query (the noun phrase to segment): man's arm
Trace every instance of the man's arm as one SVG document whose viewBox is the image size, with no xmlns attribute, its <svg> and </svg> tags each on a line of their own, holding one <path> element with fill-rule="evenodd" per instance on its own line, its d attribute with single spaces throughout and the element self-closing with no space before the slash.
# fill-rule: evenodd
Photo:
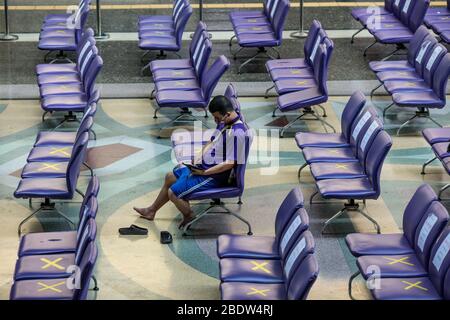
<svg viewBox="0 0 450 320">
<path fill-rule="evenodd" d="M 227 161 L 221 163 L 209 168 L 205 170 L 198 170 L 192 169 L 192 173 L 195 175 L 212 175 L 221 173 L 232 169 L 235 165 L 235 161 L 231 160 L 227 160 Z"/>
</svg>

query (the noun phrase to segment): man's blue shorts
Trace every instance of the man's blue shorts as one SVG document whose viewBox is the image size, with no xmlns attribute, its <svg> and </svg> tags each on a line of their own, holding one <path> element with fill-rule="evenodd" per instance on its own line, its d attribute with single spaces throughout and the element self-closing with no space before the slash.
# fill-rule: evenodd
<svg viewBox="0 0 450 320">
<path fill-rule="evenodd" d="M 213 188 L 219 187 L 219 183 L 212 177 L 196 175 L 191 175 L 190 169 L 184 166 L 176 167 L 173 169 L 173 173 L 177 179 L 177 180 L 170 188 L 175 195 L 179 198 L 183 198 L 191 193 L 206 190 Z"/>
</svg>

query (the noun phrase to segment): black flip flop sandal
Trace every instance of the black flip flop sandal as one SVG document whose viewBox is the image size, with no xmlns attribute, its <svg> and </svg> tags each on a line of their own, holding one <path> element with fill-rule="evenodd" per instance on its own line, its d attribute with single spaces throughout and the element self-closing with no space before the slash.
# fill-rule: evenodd
<svg viewBox="0 0 450 320">
<path fill-rule="evenodd" d="M 146 235 L 148 234 L 148 230 L 145 228 L 140 227 L 133 224 L 130 227 L 126 228 L 121 228 L 119 229 L 119 233 L 122 235 Z"/>
</svg>

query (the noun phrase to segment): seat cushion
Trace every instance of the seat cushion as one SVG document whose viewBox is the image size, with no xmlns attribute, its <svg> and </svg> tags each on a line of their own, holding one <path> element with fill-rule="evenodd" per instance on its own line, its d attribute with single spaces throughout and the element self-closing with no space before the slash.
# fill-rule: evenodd
<svg viewBox="0 0 450 320">
<path fill-rule="evenodd" d="M 385 89 L 391 94 L 395 93 L 396 92 L 413 92 L 432 91 L 432 88 L 424 81 L 408 81 L 399 80 L 395 81 L 386 81 L 384 84 Z"/>
<path fill-rule="evenodd" d="M 448 31 L 444 31 L 439 34 L 439 35 L 444 42 L 446 43 L 450 43 L 450 30 L 446 30 Z"/>
<path fill-rule="evenodd" d="M 369 7 L 365 8 L 358 8 L 352 9 L 351 13 L 352 17 L 359 21 L 361 17 L 370 16 L 372 16 L 374 13 L 374 9 L 372 9 Z M 381 15 L 385 15 L 385 14 L 389 15 L 393 14 L 385 9 L 386 8 L 380 7 L 376 7 L 376 10 L 377 14 Z"/>
<path fill-rule="evenodd" d="M 295 135 L 295 139 L 297 146 L 301 149 L 308 147 L 335 148 L 349 147 L 349 143 L 346 141 L 344 136 L 340 133 L 327 133 L 305 132 L 299 132 Z"/>
<path fill-rule="evenodd" d="M 85 95 L 53 95 L 43 98 L 41 101 L 41 107 L 46 111 L 64 111 L 83 112 L 87 105 L 87 99 Z"/>
<path fill-rule="evenodd" d="M 166 31 L 156 30 L 140 30 L 138 34 L 139 39 L 144 39 L 149 38 L 147 39 L 158 38 L 174 38 L 175 34 L 173 31 L 165 30 Z"/>
<path fill-rule="evenodd" d="M 55 50 L 70 51 L 76 51 L 77 47 L 74 37 L 55 37 L 49 38 L 43 38 L 39 40 L 38 47 L 41 50 L 47 50 L 51 51 Z"/>
<path fill-rule="evenodd" d="M 236 258 L 259 259 L 280 259 L 276 242 L 274 237 L 256 236 L 251 237 L 242 235 L 227 234 L 225 235 L 219 235 L 217 242 L 217 254 L 219 258 Z"/>
<path fill-rule="evenodd" d="M 45 85 L 48 84 L 79 84 L 82 82 L 78 73 L 73 73 L 71 74 L 47 74 L 39 75 L 37 81 L 39 86 Z"/>
<path fill-rule="evenodd" d="M 359 162 L 343 163 L 325 163 L 321 162 L 319 163 L 311 163 L 310 166 L 311 172 L 315 180 L 332 179 L 346 179 L 361 178 L 366 176 L 363 168 Z"/>
<path fill-rule="evenodd" d="M 150 69 L 152 73 L 153 73 L 158 70 L 165 69 L 175 70 L 184 69 L 193 69 L 192 63 L 190 59 L 170 59 L 168 60 L 155 60 L 150 63 Z"/>
<path fill-rule="evenodd" d="M 75 253 L 70 253 L 68 254 L 36 255 L 26 256 L 19 258 L 16 262 L 14 277 L 15 281 L 19 280 L 34 279 L 48 279 L 65 278 L 70 276 L 71 274 L 66 271 L 69 266 L 75 265 Z"/>
<path fill-rule="evenodd" d="M 141 38 L 139 41 L 139 46 L 141 49 L 148 50 L 159 50 L 176 51 L 180 50 L 180 46 L 177 43 L 175 38 L 173 37 L 152 37 L 150 38 Z"/>
<path fill-rule="evenodd" d="M 278 97 L 277 102 L 278 109 L 283 112 L 285 112 L 313 106 L 324 102 L 328 100 L 328 97 L 321 92 L 317 87 L 312 88 L 296 92 L 288 93 Z"/>
<path fill-rule="evenodd" d="M 279 68 L 280 69 L 275 69 L 270 71 L 270 75 L 272 80 L 274 81 L 286 79 L 313 79 L 314 77 L 314 72 L 312 68 L 303 68 L 299 69 L 295 68 L 285 68 L 281 69 Z"/>
<path fill-rule="evenodd" d="M 268 71 L 277 69 L 292 68 L 309 68 L 311 67 L 304 58 L 294 58 L 292 59 L 280 59 L 270 60 L 266 62 L 266 67 Z"/>
<path fill-rule="evenodd" d="M 362 256 L 357 259 L 357 265 L 362 275 L 366 280 L 370 277 L 374 275 L 374 270 L 373 266 L 377 266 L 377 276 L 384 278 L 422 277 L 424 277 L 428 274 L 426 269 L 422 265 L 416 254 L 408 254 L 406 255 L 390 255 Z"/>
<path fill-rule="evenodd" d="M 375 300 L 440 300 L 442 299 L 436 290 L 429 278 L 425 277 L 419 277 L 417 278 L 392 278 L 380 279 L 379 286 L 375 289 L 371 289 L 371 292 Z"/>
<path fill-rule="evenodd" d="M 52 28 L 48 30 L 45 29 L 41 31 L 39 35 L 40 39 L 50 38 L 54 38 L 65 37 L 74 38 L 75 36 L 75 30 L 62 27 L 63 28 L 58 28 L 56 29 Z"/>
<path fill-rule="evenodd" d="M 143 22 L 139 22 L 138 29 L 139 27 L 139 31 L 149 30 L 158 31 L 174 31 L 175 29 L 173 23 L 173 21 L 161 22 L 151 22 L 141 21 Z"/>
<path fill-rule="evenodd" d="M 66 178 L 31 178 L 27 179 L 22 179 L 14 193 L 15 198 L 44 198 L 46 197 L 54 199 L 67 199 L 72 198 L 73 194 L 69 193 L 67 186 Z"/>
<path fill-rule="evenodd" d="M 199 90 L 184 91 L 182 90 L 167 90 L 156 93 L 156 98 L 157 102 L 160 107 L 197 107 L 206 108 L 207 103 L 203 98 L 201 91 Z"/>
<path fill-rule="evenodd" d="M 445 101 L 441 100 L 434 92 L 423 91 L 421 92 L 397 92 L 392 95 L 392 99 L 398 106 L 413 107 L 441 108 L 445 106 Z"/>
<path fill-rule="evenodd" d="M 348 147 L 344 148 L 323 148 L 307 147 L 303 149 L 303 156 L 307 163 L 320 162 L 356 162 L 359 160 L 355 156 L 352 149 Z"/>
<path fill-rule="evenodd" d="M 250 283 L 230 282 L 228 283 L 221 283 L 220 288 L 221 296 L 222 300 L 286 300 L 287 298 L 285 286 L 284 284 L 258 284 Z"/>
<path fill-rule="evenodd" d="M 31 162 L 60 161 L 68 161 L 71 157 L 72 150 L 72 146 L 44 146 L 40 147 L 34 147 L 29 154 L 28 159 L 27 157 L 27 162 Z"/>
<path fill-rule="evenodd" d="M 411 246 L 403 233 L 393 234 L 376 234 L 354 233 L 346 235 L 345 239 L 346 243 L 353 256 L 357 257 L 365 255 L 390 255 L 413 254 L 414 250 Z"/>
<path fill-rule="evenodd" d="M 48 131 L 40 131 L 37 136 L 36 142 L 35 142 L 34 146 L 47 146 L 52 145 L 56 146 L 73 145 L 75 142 L 77 132 L 68 132 Z"/>
<path fill-rule="evenodd" d="M 297 92 L 300 91 L 313 88 L 317 88 L 317 83 L 315 79 L 313 78 L 307 79 L 309 78 L 302 79 L 298 78 L 298 79 L 293 78 L 291 79 L 283 79 L 276 81 L 275 82 L 275 88 L 276 90 L 279 95 L 283 95 L 287 93 Z"/>
<path fill-rule="evenodd" d="M 250 25 L 248 26 L 244 25 L 240 26 L 236 26 L 234 30 L 236 35 L 251 34 L 264 34 L 269 33 L 269 34 L 273 32 L 272 26 L 270 24 L 267 24 L 263 25 L 254 26 Z"/>
<path fill-rule="evenodd" d="M 432 145 L 432 149 L 436 155 L 439 159 L 442 159 L 450 157 L 450 152 L 446 150 L 448 150 L 449 143 L 447 142 L 439 142 Z"/>
<path fill-rule="evenodd" d="M 77 240 L 77 231 L 64 231 L 62 232 L 54 232 L 32 233 L 27 234 L 21 237 L 18 254 L 19 257 L 31 255 L 56 254 L 75 253 Z"/>
<path fill-rule="evenodd" d="M 200 85 L 196 79 L 187 79 L 185 80 L 161 81 L 157 81 L 155 84 L 155 87 L 158 93 L 159 92 L 165 90 L 201 90 Z"/>
<path fill-rule="evenodd" d="M 21 176 L 23 178 L 65 178 L 67 170 L 68 164 L 70 162 L 31 162 L 26 164 L 22 171 Z"/>
<path fill-rule="evenodd" d="M 222 282 L 238 282 L 261 283 L 283 283 L 283 270 L 280 260 L 263 260 L 232 258 L 224 258 L 220 260 L 220 278 Z"/>
<path fill-rule="evenodd" d="M 374 35 L 378 42 L 389 44 L 400 43 L 409 43 L 413 36 L 413 34 L 409 29 L 405 28 L 403 29 L 390 30 L 382 31 L 378 31 L 374 33 Z"/>
<path fill-rule="evenodd" d="M 418 74 L 414 71 L 383 71 L 385 72 L 380 72 L 376 74 L 376 76 L 380 82 L 391 81 L 395 80 L 412 81 L 423 81 L 423 78 Z"/>
<path fill-rule="evenodd" d="M 45 97 L 53 95 L 65 95 L 84 94 L 84 89 L 83 85 L 79 84 L 46 84 L 40 86 L 40 95 L 41 97 Z"/>
<path fill-rule="evenodd" d="M 369 14 L 361 16 L 359 20 L 362 25 L 367 26 L 368 24 L 375 25 L 374 21 L 375 22 L 379 24 L 400 23 L 399 19 L 391 13 L 390 13 L 382 15 L 376 16 L 372 14 Z"/>
<path fill-rule="evenodd" d="M 237 35 L 237 39 L 240 46 L 245 47 L 273 47 L 280 46 L 281 44 L 281 40 L 276 39 L 275 35 L 272 33 L 257 34 L 253 34 L 245 33 L 246 34 Z"/>
<path fill-rule="evenodd" d="M 230 20 L 233 27 L 234 28 L 242 26 L 258 26 L 270 24 L 270 22 L 265 16 L 261 17 L 253 17 L 249 18 L 245 17 L 233 16 L 235 17 L 230 17 Z"/>
<path fill-rule="evenodd" d="M 162 70 L 158 70 L 153 73 L 153 78 L 155 82 L 164 81 L 182 80 L 193 79 L 197 79 L 197 76 L 194 70 L 194 69 L 173 70 L 169 69 L 160 69 Z"/>
<path fill-rule="evenodd" d="M 450 142 L 450 127 L 446 127 L 444 128 L 427 128 L 422 131 L 423 136 L 430 145 L 433 144 L 441 142 Z"/>
<path fill-rule="evenodd" d="M 376 192 L 373 188 L 368 178 L 358 178 L 356 179 L 329 179 L 317 181 L 317 186 L 320 193 L 324 198 L 349 199 L 359 199 L 372 198 L 376 197 Z"/>
<path fill-rule="evenodd" d="M 264 18 L 265 16 L 263 12 L 259 10 L 241 10 L 237 11 L 231 11 L 229 14 L 230 18 Z"/>
<path fill-rule="evenodd" d="M 415 70 L 414 66 L 410 65 L 408 61 L 406 60 L 401 60 L 399 61 L 373 61 L 369 62 L 369 66 L 372 71 L 375 72 L 396 71 L 413 71 Z"/>
<path fill-rule="evenodd" d="M 69 289 L 66 283 L 66 279 L 35 279 L 33 280 L 23 280 L 14 282 L 10 294 L 10 300 L 71 300 L 75 299 L 75 290 Z"/>
<path fill-rule="evenodd" d="M 50 74 L 59 74 L 78 73 L 78 70 L 76 64 L 72 63 L 68 63 L 66 64 L 38 64 L 36 67 L 36 73 L 37 75 Z"/>
</svg>

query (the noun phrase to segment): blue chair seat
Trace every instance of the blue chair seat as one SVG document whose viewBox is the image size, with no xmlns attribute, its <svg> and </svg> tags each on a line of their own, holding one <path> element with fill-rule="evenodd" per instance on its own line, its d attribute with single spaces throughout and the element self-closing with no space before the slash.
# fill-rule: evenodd
<svg viewBox="0 0 450 320">
<path fill-rule="evenodd" d="M 74 37 L 55 37 L 51 38 L 46 38 L 40 39 L 38 44 L 38 48 L 42 50 L 47 50 L 51 51 L 55 50 L 72 51 L 76 51 L 77 47 L 77 45 Z"/>
<path fill-rule="evenodd" d="M 14 275 L 14 280 L 40 279 L 47 279 L 66 278 L 72 275 L 66 271 L 69 266 L 75 265 L 75 253 L 69 253 L 67 254 L 39 255 L 24 256 L 17 260 L 16 263 Z"/>
<path fill-rule="evenodd" d="M 41 85 L 39 89 L 40 89 L 40 93 L 41 97 L 44 97 L 54 95 L 67 95 L 82 94 L 84 93 L 84 89 L 82 85 L 80 84 L 50 84 L 46 85 Z"/>
<path fill-rule="evenodd" d="M 67 182 L 66 178 L 35 178 L 31 179 L 22 179 L 13 195 L 17 198 L 41 198 L 50 197 L 53 199 L 65 199 L 71 196 L 71 195 L 67 187 Z"/>
<path fill-rule="evenodd" d="M 283 112 L 301 109 L 299 108 L 309 107 L 313 105 L 317 105 L 321 103 L 326 102 L 328 99 L 327 95 L 324 95 L 317 87 L 312 88 L 296 92 L 288 93 L 278 97 L 277 102 L 279 110 Z"/>
<path fill-rule="evenodd" d="M 434 286 L 428 277 L 418 277 L 416 278 L 390 278 L 380 279 L 379 285 L 378 289 L 371 289 L 371 293 L 376 300 L 442 300 L 442 297 L 439 295 Z"/>
<path fill-rule="evenodd" d="M 160 69 L 162 70 L 158 70 L 153 73 L 153 78 L 155 82 L 165 81 L 180 80 L 193 79 L 197 79 L 197 75 L 193 69 L 174 70 L 166 69 Z"/>
<path fill-rule="evenodd" d="M 434 92 L 397 92 L 392 95 L 393 101 L 399 106 L 415 106 L 419 105 L 423 107 L 436 108 L 440 108 L 445 105 L 445 101 L 441 100 Z"/>
<path fill-rule="evenodd" d="M 164 105 L 164 107 L 200 107 L 205 108 L 207 105 L 203 98 L 200 90 L 183 91 L 181 90 L 165 90 L 156 94 L 156 99 L 159 105 Z"/>
<path fill-rule="evenodd" d="M 152 73 L 153 73 L 158 70 L 165 69 L 175 70 L 186 69 L 193 69 L 193 67 L 192 63 L 190 59 L 172 59 L 168 60 L 155 60 L 150 63 L 150 69 Z"/>
<path fill-rule="evenodd" d="M 420 81 L 407 81 L 399 80 L 397 81 L 386 81 L 384 84 L 385 89 L 391 94 L 395 93 L 396 92 L 403 92 L 410 91 L 408 92 L 428 91 L 432 91 L 432 88 L 424 81 L 418 82 Z"/>
<path fill-rule="evenodd" d="M 262 283 L 283 283 L 283 269 L 280 260 L 256 260 L 250 259 L 228 258 L 220 259 L 220 278 L 222 282 L 239 282 Z"/>
<path fill-rule="evenodd" d="M 371 23 L 366 25 L 367 30 L 371 33 L 373 34 L 379 31 L 387 31 L 394 32 L 398 30 L 409 30 L 409 29 L 405 27 L 403 23 L 395 19 L 396 20 L 386 21 L 382 21 L 379 23 Z"/>
<path fill-rule="evenodd" d="M 416 254 L 409 254 L 407 255 L 390 255 L 362 256 L 357 259 L 357 265 L 362 275 L 366 280 L 373 275 L 373 266 L 377 266 L 377 276 L 384 278 L 424 277 L 428 275 L 427 270 L 422 265 Z"/>
<path fill-rule="evenodd" d="M 57 146 L 66 145 L 72 145 L 76 142 L 75 141 L 77 134 L 77 132 L 68 132 L 48 131 L 42 131 L 38 133 L 34 146 L 46 146 L 53 145 Z"/>
<path fill-rule="evenodd" d="M 217 253 L 219 258 L 243 258 L 266 259 L 278 259 L 280 258 L 276 242 L 274 237 L 264 236 L 255 236 L 251 237 L 247 236 L 230 234 L 220 235 L 217 241 Z"/>
<path fill-rule="evenodd" d="M 44 21 L 42 25 L 41 26 L 41 31 L 50 30 L 56 30 L 67 29 L 67 21 Z"/>
<path fill-rule="evenodd" d="M 162 38 L 168 38 L 166 39 L 174 38 L 175 34 L 174 31 L 164 30 L 165 31 L 151 30 L 140 30 L 138 34 L 139 38 L 139 39 L 143 39 Z"/>
<path fill-rule="evenodd" d="M 270 71 L 270 75 L 273 81 L 281 80 L 286 79 L 313 79 L 314 77 L 314 71 L 310 68 L 304 68 L 300 69 L 294 68 L 285 68 L 281 69 L 275 69 Z"/>
<path fill-rule="evenodd" d="M 69 162 L 50 162 L 52 163 L 44 162 L 29 162 L 23 169 L 21 175 L 22 178 L 65 178 L 66 176 L 67 169 Z"/>
<path fill-rule="evenodd" d="M 38 76 L 44 74 L 64 74 L 73 73 L 77 74 L 78 72 L 77 65 L 72 63 L 69 63 L 65 64 L 38 64 L 36 67 L 36 73 Z"/>
<path fill-rule="evenodd" d="M 308 147 L 335 148 L 349 147 L 349 144 L 341 133 L 327 133 L 305 132 L 299 132 L 295 135 L 295 139 L 298 147 L 301 149 Z"/>
<path fill-rule="evenodd" d="M 311 172 L 315 180 L 332 179 L 345 179 L 362 178 L 366 176 L 363 168 L 359 162 L 353 162 L 351 163 L 312 163 L 310 166 Z"/>
<path fill-rule="evenodd" d="M 359 160 L 355 156 L 351 148 L 320 148 L 308 147 L 303 149 L 303 156 L 307 163 L 316 162 L 356 162 Z"/>
<path fill-rule="evenodd" d="M 83 112 L 87 105 L 87 98 L 84 94 L 82 95 L 62 95 L 64 96 L 58 95 L 50 96 L 43 98 L 41 104 L 42 108 L 46 111 L 65 111 L 67 110 L 77 112 Z"/>
<path fill-rule="evenodd" d="M 149 30 L 150 31 L 173 31 L 175 30 L 174 26 L 173 21 L 161 22 L 146 22 L 142 21 L 144 22 L 139 22 L 139 31 Z"/>
<path fill-rule="evenodd" d="M 413 71 L 416 69 L 406 60 L 403 60 L 399 61 L 373 61 L 369 62 L 369 66 L 372 71 L 374 72 L 395 71 Z"/>
<path fill-rule="evenodd" d="M 352 255 L 357 257 L 367 255 L 390 255 L 413 254 L 414 250 L 411 246 L 404 234 L 400 233 L 396 234 L 373 234 L 357 233 L 347 234 L 345 241 Z"/>
<path fill-rule="evenodd" d="M 60 75 L 48 74 L 39 75 L 37 81 L 39 86 L 45 85 L 48 84 L 79 84 L 82 82 L 78 73 L 73 73 L 71 74 L 64 74 Z"/>
<path fill-rule="evenodd" d="M 282 59 L 270 60 L 266 62 L 266 67 L 268 71 L 277 69 L 282 68 L 280 69 L 289 68 L 300 68 L 298 69 L 305 68 L 309 68 L 311 67 L 304 58 L 296 58 L 292 59 Z"/>
<path fill-rule="evenodd" d="M 187 79 L 185 80 L 163 81 L 159 81 L 155 83 L 155 87 L 158 92 L 160 91 L 167 90 L 200 90 L 200 85 L 197 79 Z"/>
<path fill-rule="evenodd" d="M 270 24 L 270 21 L 265 17 L 248 18 L 242 17 L 231 17 L 231 21 L 234 28 L 244 26 L 258 26 Z"/>
<path fill-rule="evenodd" d="M 439 36 L 440 36 L 442 40 L 446 43 L 450 43 L 450 30 L 445 31 L 441 32 Z"/>
<path fill-rule="evenodd" d="M 396 17 L 391 13 L 387 13 L 376 18 L 376 21 L 374 18 L 372 14 L 362 15 L 359 19 L 360 23 L 366 27 L 370 23 L 373 27 L 375 21 L 379 24 L 386 24 L 393 23 L 397 24 L 400 23 L 400 22 L 397 17 Z"/>
<path fill-rule="evenodd" d="M 141 49 L 148 50 L 159 50 L 176 51 L 180 50 L 180 46 L 178 45 L 176 39 L 173 37 L 161 38 L 157 37 L 159 38 L 141 38 L 139 41 L 139 46 Z"/>
<path fill-rule="evenodd" d="M 222 300 L 286 300 L 286 289 L 284 284 L 257 284 L 249 283 L 231 282 L 226 283 L 221 283 L 220 289 Z"/>
<path fill-rule="evenodd" d="M 240 46 L 245 47 L 274 47 L 279 46 L 281 45 L 281 41 L 277 39 L 273 33 L 256 34 L 252 34 L 244 33 L 246 34 L 237 35 L 238 42 Z"/>
<path fill-rule="evenodd" d="M 241 196 L 242 192 L 240 188 L 231 186 L 229 187 L 215 188 L 210 190 L 198 191 L 191 193 L 184 198 L 187 200 L 202 200 L 214 198 L 230 198 L 237 197 Z"/>
<path fill-rule="evenodd" d="M 269 34 L 273 32 L 273 30 L 270 24 L 266 24 L 268 25 L 250 26 L 236 26 L 234 30 L 236 35 L 251 34 L 262 34 L 269 33 Z"/>
<path fill-rule="evenodd" d="M 444 128 L 427 128 L 422 131 L 423 136 L 430 145 L 433 144 L 441 142 L 450 142 L 450 130 L 449 126 Z"/>
<path fill-rule="evenodd" d="M 54 232 L 32 233 L 27 234 L 22 237 L 21 236 L 18 254 L 19 257 L 34 255 L 54 254 L 75 253 L 77 241 L 77 231 L 64 231 L 62 232 Z"/>
<path fill-rule="evenodd" d="M 408 81 L 424 81 L 422 77 L 414 71 L 387 71 L 383 72 L 377 72 L 376 76 L 380 82 L 391 81 L 396 80 L 401 81 L 399 80 Z"/>
<path fill-rule="evenodd" d="M 32 280 L 23 280 L 14 282 L 13 287 L 12 285 L 10 296 L 10 300 L 73 300 L 75 297 L 75 292 L 73 289 L 69 289 L 66 283 L 66 279 L 36 279 Z"/>
<path fill-rule="evenodd" d="M 394 31 L 390 30 L 382 31 L 378 31 L 374 33 L 374 36 L 379 42 L 387 44 L 405 43 L 409 43 L 411 39 L 412 39 L 414 34 L 407 28 L 402 29 L 398 29 Z"/>
<path fill-rule="evenodd" d="M 61 161 L 68 161 L 71 157 L 72 150 L 72 146 L 43 146 L 41 147 L 35 147 L 31 150 L 27 159 L 27 162 L 35 162 L 56 161 L 54 162 Z"/>
<path fill-rule="evenodd" d="M 315 79 L 311 78 L 309 79 L 284 79 L 276 81 L 275 82 L 275 88 L 276 90 L 279 95 L 283 95 L 289 93 L 301 91 L 308 89 L 316 88 L 317 87 L 317 83 Z"/>
<path fill-rule="evenodd" d="M 434 153 L 440 158 L 438 159 L 443 159 L 449 157 L 450 157 L 450 152 L 446 151 L 448 150 L 449 142 L 439 142 L 434 144 L 431 146 Z"/>
<path fill-rule="evenodd" d="M 320 193 L 324 198 L 349 199 L 358 199 L 362 198 L 367 199 L 371 197 L 377 197 L 376 191 L 373 188 L 371 184 L 369 179 L 367 178 L 347 179 L 331 179 L 321 180 L 316 182 L 318 189 Z"/>
<path fill-rule="evenodd" d="M 72 29 L 62 28 L 58 28 L 60 29 L 52 30 L 44 30 L 40 32 L 40 39 L 51 38 L 66 38 L 66 37 L 70 38 L 74 38 L 75 36 L 75 29 L 71 30 Z"/>
</svg>

